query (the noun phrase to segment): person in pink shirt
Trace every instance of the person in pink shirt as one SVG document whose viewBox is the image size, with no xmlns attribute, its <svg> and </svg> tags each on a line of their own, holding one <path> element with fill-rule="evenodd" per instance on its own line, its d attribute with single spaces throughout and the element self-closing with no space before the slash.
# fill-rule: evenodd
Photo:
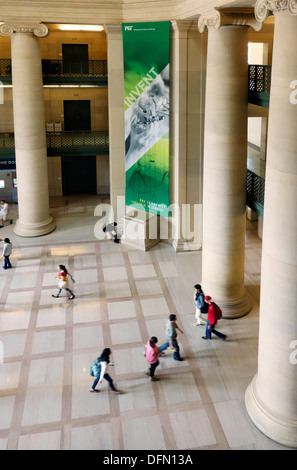
<svg viewBox="0 0 297 470">
<path fill-rule="evenodd" d="M 165 354 L 162 352 L 160 352 L 159 348 L 157 345 L 158 339 L 154 336 L 149 339 L 146 345 L 145 356 L 147 361 L 150 365 L 150 367 L 147 373 L 148 377 L 149 376 L 151 381 L 158 381 L 159 379 L 154 377 L 155 371 L 157 367 L 159 364 L 159 359 L 158 361 L 159 356 L 163 356 Z"/>
</svg>

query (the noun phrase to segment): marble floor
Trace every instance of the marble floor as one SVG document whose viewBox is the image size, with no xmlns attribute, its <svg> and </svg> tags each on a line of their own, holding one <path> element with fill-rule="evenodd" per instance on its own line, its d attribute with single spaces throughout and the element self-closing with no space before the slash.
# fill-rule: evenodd
<svg viewBox="0 0 297 470">
<path fill-rule="evenodd" d="M 285 449 L 261 433 L 253 424 L 246 413 L 244 402 L 245 391 L 257 370 L 257 351 L 261 241 L 257 236 L 255 222 L 247 221 L 245 286 L 254 300 L 253 309 L 246 317 L 236 320 L 220 320 L 220 330 L 228 335 L 228 341 L 213 340 L 208 342 L 202 340 L 203 327 L 194 327 L 193 285 L 201 280 L 201 252 L 177 253 L 168 245 L 162 242 L 145 254 L 107 240 L 99 241 L 94 237 L 94 208 L 100 201 L 98 197 L 82 198 L 52 198 L 51 210 L 58 227 L 52 234 L 34 239 L 23 239 L 13 234 L 13 225 L 1 229 L 1 235 L 11 238 L 14 248 L 12 258 L 13 269 L 0 272 L 0 346 L 3 358 L 0 363 L 0 450 L 166 450 Z M 143 353 L 146 340 L 155 334 L 161 344 L 165 338 L 165 322 L 171 312 L 177 314 L 179 326 L 185 331 L 178 336 L 184 362 L 174 362 L 171 352 L 167 352 L 156 372 L 161 381 L 151 383 L 145 374 L 147 366 Z M 123 394 L 115 395 L 108 390 L 107 382 L 100 384 L 100 394 L 88 393 L 92 380 L 89 374 L 91 364 L 104 347 L 111 347 L 116 365 L 109 371 Z M 66 264 L 76 280 L 74 290 L 76 297 L 72 302 L 64 295 L 58 299 L 51 297 L 56 291 L 57 264 Z"/>
</svg>

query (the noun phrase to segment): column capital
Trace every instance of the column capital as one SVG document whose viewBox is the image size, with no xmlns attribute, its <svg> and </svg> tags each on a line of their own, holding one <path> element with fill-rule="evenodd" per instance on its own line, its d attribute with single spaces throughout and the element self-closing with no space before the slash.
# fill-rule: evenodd
<svg viewBox="0 0 297 470">
<path fill-rule="evenodd" d="M 297 15 L 297 0 L 257 0 L 255 7 L 255 16 L 258 21 L 262 22 L 266 20 L 268 16 L 280 11 L 288 11 L 292 15 Z"/>
<path fill-rule="evenodd" d="M 7 22 L 0 25 L 0 35 L 7 36 L 11 36 L 15 33 L 32 33 L 38 37 L 46 37 L 49 33 L 47 26 L 41 23 L 31 22 L 33 23 L 25 22 L 15 22 L 11 23 Z"/>
<path fill-rule="evenodd" d="M 113 35 L 122 34 L 122 24 L 104 24 L 104 29 L 106 34 L 110 36 Z"/>
<path fill-rule="evenodd" d="M 215 8 L 207 13 L 200 15 L 198 22 L 198 29 L 200 33 L 203 33 L 206 27 L 208 28 L 211 27 L 216 30 L 226 25 L 231 26 L 244 26 L 253 27 L 254 31 L 259 31 L 263 25 L 256 19 L 252 10 L 219 10 Z"/>
</svg>

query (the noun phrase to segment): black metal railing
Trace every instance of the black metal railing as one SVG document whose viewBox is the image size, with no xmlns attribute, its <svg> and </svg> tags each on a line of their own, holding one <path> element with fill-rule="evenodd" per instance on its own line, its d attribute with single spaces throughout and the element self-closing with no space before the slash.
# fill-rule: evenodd
<svg viewBox="0 0 297 470">
<path fill-rule="evenodd" d="M 0 59 L 0 81 L 3 83 L 11 83 L 11 60 L 9 59 Z"/>
<path fill-rule="evenodd" d="M 101 84 L 107 84 L 107 60 L 87 60 L 89 61 L 77 60 L 66 61 L 60 60 L 42 60 L 43 80 L 45 84 L 52 83 L 68 83 L 91 82 Z"/>
<path fill-rule="evenodd" d="M 87 155 L 107 153 L 109 152 L 109 136 L 108 131 L 65 131 L 61 132 L 47 132 L 46 135 L 47 151 L 49 156 L 53 156 L 57 155 L 61 156 L 70 154 L 74 156 L 77 155 Z M 15 149 L 13 132 L 9 132 L 5 133 L 0 133 L 0 156 L 13 155 Z"/>
<path fill-rule="evenodd" d="M 109 136 L 108 131 L 65 131 L 61 132 L 46 132 L 47 145 L 48 153 L 51 154 L 59 152 L 72 151 L 81 149 L 89 151 L 90 150 L 101 150 L 107 151 L 109 147 Z"/>
<path fill-rule="evenodd" d="M 265 180 L 250 170 L 247 170 L 247 174 L 246 197 L 246 205 L 250 208 L 262 218 L 263 218 L 264 206 L 265 182 Z"/>
<path fill-rule="evenodd" d="M 89 60 L 85 61 L 81 60 L 73 60 L 69 61 L 57 60 L 50 60 L 44 59 L 42 62 L 42 66 L 43 80 L 44 84 L 70 84 L 89 83 L 101 85 L 107 85 L 108 76 L 107 71 L 107 60 Z M 11 84 L 12 79 L 11 74 L 11 59 L 0 59 L 0 81 Z"/>
<path fill-rule="evenodd" d="M 249 65 L 248 70 L 248 90 L 249 102 L 255 104 L 266 107 L 269 107 L 269 103 L 271 83 L 271 66 L 265 65 Z"/>
</svg>

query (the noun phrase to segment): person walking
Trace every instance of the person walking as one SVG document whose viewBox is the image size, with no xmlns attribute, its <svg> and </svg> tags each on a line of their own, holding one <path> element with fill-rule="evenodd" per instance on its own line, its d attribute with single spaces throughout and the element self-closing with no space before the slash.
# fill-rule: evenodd
<svg viewBox="0 0 297 470">
<path fill-rule="evenodd" d="M 7 219 L 9 208 L 8 204 L 5 200 L 1 200 L 0 203 L 0 222 L 1 220 L 0 228 L 3 228 Z M 9 223 L 12 224 L 12 220 L 11 218 Z"/>
<path fill-rule="evenodd" d="M 7 269 L 12 268 L 12 266 L 10 260 L 10 256 L 12 252 L 12 243 L 11 243 L 9 238 L 4 238 L 4 240 L 2 239 L 0 239 L 0 241 L 4 241 L 2 256 L 4 260 L 4 264 L 3 269 Z"/>
<path fill-rule="evenodd" d="M 211 340 L 212 333 L 219 337 L 220 339 L 225 340 L 226 340 L 227 336 L 225 334 L 221 333 L 215 329 L 217 322 L 221 317 L 221 311 L 220 309 L 210 296 L 206 296 L 205 301 L 209 304 L 208 313 L 208 317 L 206 327 L 206 331 L 205 336 L 201 337 L 205 340 Z"/>
<path fill-rule="evenodd" d="M 60 296 L 62 289 L 65 289 L 70 295 L 69 299 L 71 300 L 75 298 L 75 296 L 71 289 L 69 287 L 69 277 L 73 280 L 73 276 L 69 273 L 64 265 L 59 265 L 58 267 L 59 271 L 58 278 L 58 292 L 56 295 L 52 294 L 52 297 L 58 298 Z"/>
<path fill-rule="evenodd" d="M 97 393 L 101 392 L 96 387 L 98 383 L 102 383 L 103 378 L 108 382 L 109 386 L 113 392 L 117 394 L 122 393 L 121 390 L 116 389 L 114 385 L 113 380 L 110 376 L 106 371 L 108 366 L 114 366 L 115 364 L 110 361 L 110 356 L 112 352 L 109 348 L 105 348 L 102 352 L 100 357 L 95 360 L 91 367 L 91 376 L 95 377 L 93 384 L 89 391 L 92 393 L 96 392 Z"/>
<path fill-rule="evenodd" d="M 193 296 L 195 304 L 195 314 L 196 322 L 193 326 L 198 326 L 205 325 L 206 323 L 203 319 L 202 321 L 201 313 L 207 313 L 208 311 L 208 304 L 205 302 L 204 297 L 204 293 L 200 284 L 196 284 L 194 287 L 195 290 Z"/>
<path fill-rule="evenodd" d="M 177 330 L 182 334 L 184 333 L 183 332 L 178 326 L 176 322 L 176 318 L 177 318 L 175 314 L 170 314 L 170 315 L 166 323 L 166 333 L 165 331 L 167 341 L 161 346 L 160 345 L 159 351 L 162 353 L 165 349 L 169 348 L 173 349 L 173 359 L 179 361 L 183 361 L 183 358 L 181 358 L 180 353 L 179 347 L 177 339 Z"/>
<path fill-rule="evenodd" d="M 148 341 L 146 345 L 145 354 L 146 359 L 150 366 L 149 370 L 146 374 L 149 376 L 151 381 L 158 381 L 159 379 L 154 377 L 155 371 L 156 369 L 159 364 L 159 362 L 158 357 L 164 355 L 164 353 L 160 351 L 158 346 L 157 345 L 158 340 L 157 337 L 153 336 Z"/>
</svg>

